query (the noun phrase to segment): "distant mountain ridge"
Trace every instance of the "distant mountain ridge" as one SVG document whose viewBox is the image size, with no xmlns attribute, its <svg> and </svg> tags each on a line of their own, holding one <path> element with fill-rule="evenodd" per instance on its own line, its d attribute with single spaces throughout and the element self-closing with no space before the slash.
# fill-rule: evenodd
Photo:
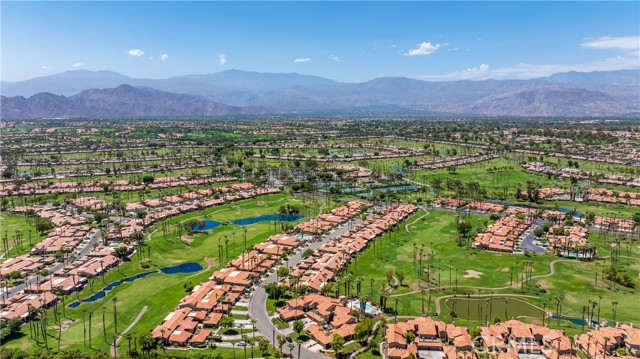
<svg viewBox="0 0 640 359">
<path fill-rule="evenodd" d="M 182 117 L 192 116 L 196 117 L 225 114 L 249 114 L 264 113 L 268 111 L 257 108 L 244 108 L 222 104 L 206 99 L 190 95 L 169 93 L 149 88 L 121 85 L 115 88 L 86 90 L 76 95 L 69 97 L 44 92 L 36 94 L 28 98 L 20 96 L 8 98 L 2 95 L 2 117 L 16 119 L 45 118 L 115 118 L 138 117 L 165 117 L 169 116 Z"/>
<path fill-rule="evenodd" d="M 635 114 L 640 113 L 640 70 L 634 70 L 582 73 L 570 72 L 529 80 L 498 80 L 434 82 L 398 77 L 383 77 L 360 83 L 343 83 L 320 77 L 293 73 L 287 74 L 262 73 L 233 70 L 210 74 L 177 76 L 165 79 L 136 79 L 111 71 L 92 71 L 80 70 L 13 83 L 0 82 L 2 97 L 1 118 L 78 117 L 112 117 L 203 116 L 217 114 L 266 113 L 285 113 L 299 111 L 317 111 L 390 106 L 408 110 L 448 114 L 538 116 L 605 116 Z"/>
</svg>

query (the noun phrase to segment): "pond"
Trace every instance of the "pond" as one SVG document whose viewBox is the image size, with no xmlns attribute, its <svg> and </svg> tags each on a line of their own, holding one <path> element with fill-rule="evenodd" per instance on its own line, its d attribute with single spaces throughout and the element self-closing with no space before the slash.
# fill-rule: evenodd
<svg viewBox="0 0 640 359">
<path fill-rule="evenodd" d="M 221 225 L 228 224 L 245 225 L 249 225 L 265 221 L 273 221 L 290 222 L 297 221 L 305 216 L 301 214 L 271 214 L 269 215 L 263 215 L 258 217 L 246 218 L 241 219 L 229 222 L 220 222 L 213 220 L 204 220 L 204 226 L 197 224 L 192 228 L 195 230 L 206 230 L 213 229 Z"/>
<path fill-rule="evenodd" d="M 529 208 L 537 208 L 537 207 L 524 204 L 514 204 L 502 201 L 489 200 L 488 203 L 492 203 L 497 204 L 506 205 L 514 207 Z M 574 217 L 580 217 L 582 216 L 579 212 L 575 211 L 573 211 L 570 209 L 562 207 L 558 207 L 557 210 L 564 213 L 570 214 Z M 556 208 L 554 208 L 549 207 L 545 209 L 553 210 Z"/>
<path fill-rule="evenodd" d="M 543 310 L 519 299 L 502 297 L 492 297 L 474 298 L 458 297 L 456 298 L 450 298 L 445 301 L 446 307 L 450 310 L 455 310 L 458 318 L 472 320 L 480 320 L 482 322 L 491 321 L 496 317 L 503 321 L 509 320 L 515 317 L 525 316 L 532 317 L 542 317 Z"/>
<path fill-rule="evenodd" d="M 179 265 L 161 268 L 162 269 L 140 273 L 133 276 L 122 279 L 122 280 L 113 282 L 109 284 L 103 289 L 87 298 L 75 301 L 68 306 L 71 308 L 75 308 L 85 302 L 93 302 L 105 297 L 107 292 L 124 283 L 129 283 L 141 278 L 157 273 L 169 274 L 184 273 L 192 273 L 201 271 L 203 268 L 199 263 L 184 263 Z"/>
<path fill-rule="evenodd" d="M 583 323 L 583 319 L 581 318 L 562 316 L 551 315 L 553 316 L 550 318 L 564 320 L 576 325 L 582 325 Z M 587 325 L 589 319 L 585 319 L 583 324 Z M 592 321 L 592 325 L 595 325 L 599 323 L 596 321 Z"/>
</svg>

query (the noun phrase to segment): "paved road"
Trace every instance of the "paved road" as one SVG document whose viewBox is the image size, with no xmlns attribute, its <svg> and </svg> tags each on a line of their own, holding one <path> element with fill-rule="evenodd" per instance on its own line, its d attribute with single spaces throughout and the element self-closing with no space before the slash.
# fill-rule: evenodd
<svg viewBox="0 0 640 359">
<path fill-rule="evenodd" d="M 521 242 L 521 250 L 524 251 L 538 253 L 546 253 L 546 249 L 541 247 L 537 246 L 533 243 L 535 239 L 535 233 L 534 233 L 536 229 L 541 229 L 545 222 L 544 220 L 536 219 L 535 223 L 530 227 L 529 232 Z"/>
<path fill-rule="evenodd" d="M 266 304 L 267 296 L 264 286 L 270 283 L 276 282 L 277 273 L 275 272 L 262 281 L 260 285 L 256 287 L 251 296 L 249 304 L 249 312 L 251 317 L 256 320 L 256 328 L 267 340 L 272 340 L 274 329 L 276 334 L 283 334 L 283 332 L 273 325 L 266 309 Z M 322 237 L 321 241 L 313 242 L 298 250 L 296 254 L 288 258 L 286 263 L 290 269 L 294 267 L 303 260 L 302 255 L 306 249 L 311 249 L 316 250 L 329 241 L 343 234 L 351 228 L 361 222 L 360 218 L 351 221 L 351 225 L 348 223 L 340 227 L 329 234 Z M 300 352 L 300 359 L 315 359 L 328 358 L 325 355 L 312 351 L 301 345 Z M 290 352 L 286 345 L 282 347 L 285 353 Z M 297 345 L 293 350 L 293 354 L 297 355 Z M 272 344 L 277 346 L 277 342 Z"/>
<path fill-rule="evenodd" d="M 101 231 L 97 230 L 90 238 L 90 239 L 80 251 L 69 258 L 72 263 L 76 258 L 86 256 L 93 248 L 94 243 L 98 243 L 102 240 L 102 236 Z M 36 285 L 38 281 L 41 277 L 40 275 L 36 275 L 31 277 L 23 283 L 8 289 L 8 296 L 11 296 L 25 289 L 29 285 Z M 64 263 L 58 262 L 51 267 L 47 268 L 51 273 L 58 271 L 64 267 Z"/>
</svg>

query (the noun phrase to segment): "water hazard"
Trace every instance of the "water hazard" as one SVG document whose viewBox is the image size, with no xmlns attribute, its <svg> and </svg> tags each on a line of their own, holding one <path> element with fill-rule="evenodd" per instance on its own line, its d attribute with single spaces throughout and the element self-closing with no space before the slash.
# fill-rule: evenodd
<svg viewBox="0 0 640 359">
<path fill-rule="evenodd" d="M 179 265 L 161 268 L 162 269 L 140 273 L 130 277 L 108 284 L 105 288 L 89 297 L 74 302 L 69 305 L 70 308 L 75 308 L 85 302 L 93 302 L 105 297 L 107 292 L 118 286 L 122 285 L 124 283 L 128 283 L 147 276 L 157 273 L 169 274 L 184 273 L 194 273 L 202 270 L 203 268 L 199 263 L 184 263 Z"/>
<path fill-rule="evenodd" d="M 269 221 L 292 222 L 304 218 L 304 215 L 300 214 L 272 214 L 268 215 L 264 215 L 257 217 L 239 219 L 234 221 L 228 222 L 220 222 L 213 220 L 204 220 L 204 226 L 197 224 L 192 228 L 195 230 L 206 230 L 213 229 L 221 225 L 227 224 L 244 225 L 249 225 L 265 221 Z"/>
</svg>

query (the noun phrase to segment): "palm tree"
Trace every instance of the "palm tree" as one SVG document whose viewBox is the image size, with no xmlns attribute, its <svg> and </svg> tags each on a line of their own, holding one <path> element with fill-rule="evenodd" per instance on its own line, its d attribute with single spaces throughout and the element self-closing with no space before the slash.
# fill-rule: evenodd
<svg viewBox="0 0 640 359">
<path fill-rule="evenodd" d="M 245 342 L 245 344 L 243 348 L 244 348 L 244 359 L 246 359 L 246 354 L 247 344 L 246 346 L 247 336 L 244 334 L 242 334 L 241 337 L 243 342 Z"/>
<path fill-rule="evenodd" d="M 92 346 L 91 337 L 92 339 L 92 312 L 89 312 L 88 319 L 89 331 L 88 329 L 89 341 L 88 339 L 89 348 L 93 347 Z"/>
<path fill-rule="evenodd" d="M 127 333 L 125 337 L 128 343 L 128 353 L 130 354 L 132 353 L 131 348 L 131 342 L 132 336 L 131 334 Z"/>
<path fill-rule="evenodd" d="M 363 280 L 364 279 L 360 276 L 357 276 L 356 281 L 356 296 L 359 296 L 361 291 L 361 283 Z"/>
<path fill-rule="evenodd" d="M 87 335 L 86 331 L 86 327 L 85 316 L 86 310 L 83 309 L 82 311 L 82 315 L 83 331 L 83 346 L 86 347 L 86 335 Z"/>
<path fill-rule="evenodd" d="M 372 299 L 373 297 L 373 287 L 374 279 L 372 278 L 370 278 L 370 295 Z"/>
<path fill-rule="evenodd" d="M 397 323 L 398 306 L 399 299 L 396 297 L 395 299 L 394 297 L 395 305 L 395 322 Z"/>
<path fill-rule="evenodd" d="M 591 325 L 593 321 L 595 307 L 597 306 L 597 302 L 594 300 L 595 301 L 591 301 L 591 314 L 589 318 L 589 321 L 588 326 L 592 326 Z"/>
<path fill-rule="evenodd" d="M 107 343 L 106 331 L 105 320 L 105 315 L 106 307 L 103 306 L 102 319 L 103 334 L 105 343 Z"/>
<path fill-rule="evenodd" d="M 601 306 L 600 304 L 603 297 L 601 296 L 599 296 L 598 303 L 598 307 L 597 322 L 600 323 L 600 312 Z"/>
<path fill-rule="evenodd" d="M 117 297 L 115 297 L 112 299 L 114 311 L 114 331 L 116 336 L 118 335 L 117 324 Z"/>
<path fill-rule="evenodd" d="M 277 342 L 280 353 L 281 352 L 283 347 L 286 342 L 286 336 L 282 334 L 278 334 L 277 337 Z"/>
<path fill-rule="evenodd" d="M 165 351 L 165 341 L 166 343 L 165 334 L 165 329 L 161 329 L 162 340 L 162 344 L 163 354 Z"/>
</svg>

